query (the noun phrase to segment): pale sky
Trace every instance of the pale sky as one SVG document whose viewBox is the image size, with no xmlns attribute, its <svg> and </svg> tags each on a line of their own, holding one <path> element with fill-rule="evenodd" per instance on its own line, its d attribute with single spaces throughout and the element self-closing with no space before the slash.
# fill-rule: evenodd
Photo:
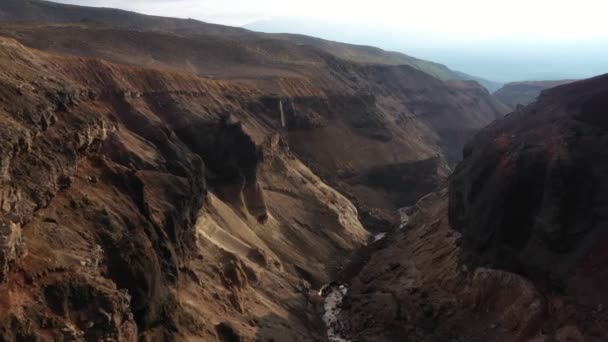
<svg viewBox="0 0 608 342">
<path fill-rule="evenodd" d="M 421 32 L 426 34 L 442 36 L 446 34 L 457 35 L 463 39 L 471 40 L 503 38 L 518 39 L 540 38 L 551 39 L 571 39 L 608 37 L 608 27 L 605 22 L 608 11 L 608 1 L 598 0 L 413 0 L 310 0 L 298 1 L 264 0 L 65 0 L 55 0 L 59 2 L 95 6 L 115 7 L 150 14 L 198 19 L 204 21 L 237 26 L 244 25 L 255 21 L 280 17 L 296 17 L 302 19 L 329 20 L 333 22 L 356 23 L 362 25 Z"/>
</svg>

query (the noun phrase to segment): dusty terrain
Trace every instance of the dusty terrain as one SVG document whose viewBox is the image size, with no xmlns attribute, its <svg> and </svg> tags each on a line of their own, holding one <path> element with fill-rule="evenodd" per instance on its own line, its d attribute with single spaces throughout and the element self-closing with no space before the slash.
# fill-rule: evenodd
<svg viewBox="0 0 608 342">
<path fill-rule="evenodd" d="M 606 233 L 604 228 L 606 216 L 605 165 L 606 122 L 605 113 L 608 85 L 608 77 L 604 76 L 557 87 L 544 92 L 536 102 L 494 122 L 475 136 L 464 149 L 464 159 L 450 176 L 449 188 L 426 196 L 406 212 L 411 214 L 406 226 L 367 248 L 353 259 L 357 272 L 346 274 L 344 281 L 350 284 L 342 319 L 349 324 L 347 336 L 356 341 L 605 341 L 608 331 L 608 314 L 606 310 Z"/>
<path fill-rule="evenodd" d="M 347 299 L 347 317 L 351 326 L 354 341 L 514 341 L 521 340 L 534 329 L 543 313 L 543 297 L 528 281 L 516 275 L 488 269 L 469 269 L 460 263 L 459 246 L 462 237 L 450 227 L 447 215 L 448 197 L 446 189 L 426 196 L 411 209 L 413 213 L 408 224 L 402 229 L 394 232 L 371 248 L 369 260 L 358 275 L 351 280 L 351 291 Z"/>
<path fill-rule="evenodd" d="M 276 107 L 280 99 L 231 81 L 209 80 L 183 72 L 118 65 L 96 59 L 60 56 L 29 49 L 13 39 L 2 38 L 0 58 L 3 86 L 2 208 L 3 214 L 2 285 L 9 294 L 2 306 L 3 339 L 47 338 L 63 336 L 67 339 L 110 339 L 187 340 L 275 338 L 282 340 L 317 339 L 324 335 L 317 289 L 332 278 L 351 253 L 368 242 L 368 233 L 360 223 L 357 209 L 348 199 L 331 188 L 298 159 L 298 146 L 305 151 L 305 132 L 299 132 L 293 109 L 284 111 L 288 121 L 297 127 L 282 129 Z M 327 107 L 347 105 L 356 99 L 324 97 L 320 104 L 311 97 L 293 98 L 296 106 L 311 111 L 316 108 L 330 118 L 319 128 L 351 135 L 351 142 L 378 141 L 378 152 L 397 142 L 379 140 L 352 123 L 350 116 L 339 121 Z M 392 171 L 366 171 L 367 178 L 352 183 L 375 187 L 374 173 Z M 395 170 L 410 170 L 414 182 L 418 166 L 405 164 Z M 326 156 L 317 157 L 329 168 L 340 162 Z M 439 158 L 422 168 L 436 175 Z M 367 163 L 355 167 L 374 165 L 371 152 Z M 415 201 L 422 191 L 406 200 Z M 356 159 L 356 153 L 340 157 Z M 379 109 L 367 109 L 372 115 Z"/>
<path fill-rule="evenodd" d="M 424 197 L 410 211 L 412 215 L 407 226 L 390 234 L 384 239 L 371 245 L 357 261 L 365 260 L 361 271 L 343 280 L 351 285 L 345 301 L 342 317 L 349 327 L 346 336 L 353 341 L 560 341 L 604 341 L 608 324 L 608 316 L 603 308 L 603 301 L 596 298 L 593 305 L 588 302 L 581 302 L 576 291 L 558 291 L 550 290 L 523 275 L 493 268 L 489 264 L 484 267 L 464 262 L 463 236 L 452 228 L 448 216 L 448 189 Z"/>
<path fill-rule="evenodd" d="M 454 79 L 459 80 L 477 80 L 491 91 L 495 90 L 496 84 L 491 82 L 450 69 L 443 65 L 429 61 L 419 59 L 397 52 L 388 52 L 372 46 L 362 46 L 330 41 L 302 35 L 286 34 L 272 34 L 250 31 L 245 29 L 206 23 L 195 20 L 151 16 L 109 8 L 96 8 L 59 4 L 41 0 L 4 0 L 0 8 L 0 20 L 12 21 L 63 24 L 74 24 L 100 26 L 127 29 L 133 31 L 163 32 L 175 35 L 201 39 L 212 37 L 230 40 L 233 49 L 244 42 L 252 40 L 270 40 L 272 45 L 282 45 L 286 44 L 292 48 L 303 45 L 314 48 L 344 60 L 360 63 L 390 65 L 405 65 L 415 68 L 443 81 Z M 215 50 L 226 57 L 228 50 Z M 241 67 L 236 64 L 232 67 Z M 271 71 L 272 67 L 266 70 Z"/>
<path fill-rule="evenodd" d="M 463 245 L 472 263 L 490 265 L 519 272 L 533 279 L 549 290 L 571 294 L 581 302 L 591 306 L 603 304 L 607 299 L 604 283 L 606 279 L 603 250 L 606 239 L 604 224 L 606 219 L 605 162 L 606 122 L 605 115 L 607 77 L 602 76 L 558 87 L 545 92 L 536 103 L 511 114 L 484 129 L 465 149 L 465 159 L 452 175 L 450 183 L 450 219 L 454 227 L 464 233 Z"/>
</svg>

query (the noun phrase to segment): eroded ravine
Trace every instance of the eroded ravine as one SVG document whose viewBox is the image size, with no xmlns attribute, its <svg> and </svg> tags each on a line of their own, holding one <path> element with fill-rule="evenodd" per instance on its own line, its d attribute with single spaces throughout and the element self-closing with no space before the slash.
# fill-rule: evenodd
<svg viewBox="0 0 608 342">
<path fill-rule="evenodd" d="M 348 311 L 344 306 L 344 302 L 348 295 L 349 289 L 348 278 L 344 278 L 344 282 L 331 282 L 323 286 L 319 291 L 319 295 L 324 298 L 323 310 L 323 321 L 325 325 L 328 340 L 332 342 L 352 342 L 352 334 L 348 315 Z M 388 237 L 392 232 L 383 232 L 372 235 L 366 247 L 359 251 L 354 251 L 354 256 L 358 253 L 366 254 L 373 253 L 373 247 L 380 242 Z M 400 218 L 400 224 L 397 230 L 402 230 L 408 226 L 414 207 L 403 207 L 398 210 Z M 358 265 L 359 269 L 365 265 Z"/>
<path fill-rule="evenodd" d="M 20 340 L 43 336 L 62 336 L 66 339 L 163 340 L 214 340 L 236 335 L 243 339 L 295 340 L 318 337 L 323 324 L 306 298 L 311 297 L 309 289 L 329 280 L 330 269 L 369 239 L 352 202 L 326 184 L 286 148 L 286 144 L 263 122 L 239 121 L 237 117 L 252 118 L 245 105 L 259 100 L 259 93 L 236 85 L 202 79 L 191 75 L 116 65 L 98 60 L 74 59 L 33 51 L 10 39 L 0 39 L 1 89 L 0 93 L 0 132 L 4 139 L 0 148 L 0 236 L 0 287 L 12 294 L 0 300 L 0 339 Z M 315 223 L 324 229 L 310 229 Z"/>
</svg>

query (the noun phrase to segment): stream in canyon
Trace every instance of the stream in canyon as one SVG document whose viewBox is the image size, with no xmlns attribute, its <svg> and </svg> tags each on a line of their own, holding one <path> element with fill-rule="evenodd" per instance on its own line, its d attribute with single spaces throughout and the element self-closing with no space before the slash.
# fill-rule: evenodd
<svg viewBox="0 0 608 342">
<path fill-rule="evenodd" d="M 345 322 L 342 307 L 343 302 L 349 291 L 349 285 L 335 282 L 331 282 L 321 287 L 318 294 L 324 298 L 324 304 L 323 306 L 324 312 L 322 317 L 326 327 L 328 340 L 331 342 L 351 342 L 349 327 L 347 322 Z M 404 229 L 408 224 L 410 220 L 410 216 L 414 207 L 402 207 L 398 211 L 400 219 L 399 229 Z M 374 235 L 370 241 L 370 245 L 376 243 L 384 239 L 388 236 L 389 232 L 382 232 Z"/>
</svg>

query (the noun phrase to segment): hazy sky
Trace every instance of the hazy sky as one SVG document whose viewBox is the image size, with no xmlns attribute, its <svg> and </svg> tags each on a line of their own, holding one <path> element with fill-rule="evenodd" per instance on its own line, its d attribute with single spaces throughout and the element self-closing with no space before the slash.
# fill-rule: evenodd
<svg viewBox="0 0 608 342">
<path fill-rule="evenodd" d="M 417 0 L 413 1 L 395 0 L 314 0 L 298 1 L 262 0 L 63 0 L 57 2 L 97 6 L 117 7 L 152 14 L 194 18 L 223 24 L 243 25 L 253 21 L 275 17 L 293 17 L 344 21 L 398 28 L 421 30 L 431 33 L 463 34 L 472 39 L 484 39 L 490 37 L 528 37 L 532 35 L 539 37 L 553 38 L 608 37 L 608 25 L 605 25 L 605 18 L 608 11 L 608 2 L 600 0 L 519 0 L 500 1 L 486 0 Z"/>
<path fill-rule="evenodd" d="M 422 31 L 432 34 L 457 34 L 469 39 L 483 39 L 501 37 L 513 37 L 526 38 L 531 35 L 558 39 L 597 36 L 608 37 L 608 25 L 604 25 L 608 10 L 608 2 L 601 0 L 499 0 L 373 0 L 307 0 L 303 1 L 275 0 L 79 0 L 59 0 L 58 2 L 98 6 L 116 7 L 151 14 L 194 18 L 212 22 L 233 25 L 243 25 L 253 21 L 278 17 L 295 17 L 313 19 L 322 19 Z"/>
<path fill-rule="evenodd" d="M 246 26 L 259 31 L 301 33 L 333 40 L 376 46 L 443 63 L 460 71 L 502 82 L 518 80 L 536 79 L 583 78 L 608 72 L 608 28 L 605 18 L 608 13 L 608 0 L 364 0 L 303 0 L 297 1 L 269 0 L 54 0 L 62 3 L 120 8 L 148 14 L 197 19 L 204 21 L 235 26 Z"/>
</svg>

